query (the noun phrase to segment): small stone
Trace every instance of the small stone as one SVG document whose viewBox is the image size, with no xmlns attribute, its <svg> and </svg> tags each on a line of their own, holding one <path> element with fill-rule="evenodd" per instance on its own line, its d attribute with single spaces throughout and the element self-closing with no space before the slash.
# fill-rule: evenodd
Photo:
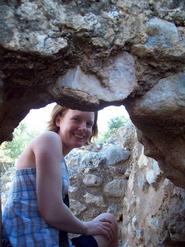
<svg viewBox="0 0 185 247">
<path fill-rule="evenodd" d="M 74 200 L 75 199 L 70 199 L 70 208 L 74 214 L 78 216 L 79 215 L 87 209 L 87 207 L 83 204 L 78 201 Z"/>
<path fill-rule="evenodd" d="M 100 186 L 102 182 L 102 179 L 99 177 L 95 175 L 91 174 L 87 174 L 83 179 L 83 182 L 86 186 L 91 187 L 91 186 L 94 187 L 92 186 L 96 187 Z"/>
<path fill-rule="evenodd" d="M 99 207 L 103 207 L 105 206 L 104 204 L 104 200 L 102 196 L 98 196 L 91 194 L 87 192 L 84 196 L 85 200 L 87 204 L 94 204 Z"/>
<path fill-rule="evenodd" d="M 104 189 L 104 193 L 108 196 L 113 197 L 123 197 L 125 193 L 125 190 L 127 186 L 127 181 L 123 179 L 114 179 L 114 180 L 105 185 Z"/>
</svg>

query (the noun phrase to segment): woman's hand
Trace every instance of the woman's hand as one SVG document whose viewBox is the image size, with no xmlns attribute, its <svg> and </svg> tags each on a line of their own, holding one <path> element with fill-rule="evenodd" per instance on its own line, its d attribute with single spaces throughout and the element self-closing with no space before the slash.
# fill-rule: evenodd
<svg viewBox="0 0 185 247">
<path fill-rule="evenodd" d="M 86 227 L 87 231 L 87 235 L 102 235 L 111 242 L 112 242 L 114 234 L 114 229 L 112 224 L 111 221 L 110 221 L 105 218 L 103 219 L 95 219 L 91 221 L 87 222 L 84 223 Z"/>
</svg>

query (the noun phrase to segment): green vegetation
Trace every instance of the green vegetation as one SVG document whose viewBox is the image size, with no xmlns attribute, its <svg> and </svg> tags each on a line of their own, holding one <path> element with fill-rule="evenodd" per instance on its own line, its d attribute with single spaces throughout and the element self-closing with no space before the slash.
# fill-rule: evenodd
<svg viewBox="0 0 185 247">
<path fill-rule="evenodd" d="M 123 127 L 126 124 L 127 120 L 127 119 L 122 116 L 117 117 L 113 118 L 108 122 L 108 130 L 103 133 L 98 139 L 96 142 L 98 144 L 102 144 L 107 143 L 111 136 L 113 136 L 119 128 Z"/>
<path fill-rule="evenodd" d="M 13 135 L 13 140 L 10 142 L 5 142 L 1 145 L 0 149 L 0 153 L 3 157 L 3 160 L 6 161 L 10 161 L 14 162 L 14 160 L 18 158 L 18 157 L 27 145 L 34 137 L 38 135 L 37 131 L 33 130 L 28 130 L 27 126 L 22 122 L 21 122 L 18 127 L 14 130 Z"/>
</svg>

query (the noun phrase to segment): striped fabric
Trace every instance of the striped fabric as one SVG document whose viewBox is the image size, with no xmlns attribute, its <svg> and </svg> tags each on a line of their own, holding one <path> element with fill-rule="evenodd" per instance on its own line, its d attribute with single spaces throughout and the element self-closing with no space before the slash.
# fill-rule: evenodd
<svg viewBox="0 0 185 247">
<path fill-rule="evenodd" d="M 10 244 L 10 242 L 8 240 L 2 239 L 2 247 L 12 247 Z"/>
<path fill-rule="evenodd" d="M 55 228 L 48 225 L 41 217 L 38 210 L 36 192 L 36 169 L 34 168 L 25 169 L 17 170 L 6 204 L 3 210 L 3 238 L 8 239 L 13 247 L 31 247 L 29 246 L 38 247 L 59 247 L 59 231 Z M 69 180 L 68 179 L 68 173 L 67 168 L 65 162 L 61 162 L 61 166 L 63 170 L 62 175 L 63 173 L 62 181 L 63 191 L 68 191 Z M 71 243 L 69 247 L 72 247 Z"/>
</svg>

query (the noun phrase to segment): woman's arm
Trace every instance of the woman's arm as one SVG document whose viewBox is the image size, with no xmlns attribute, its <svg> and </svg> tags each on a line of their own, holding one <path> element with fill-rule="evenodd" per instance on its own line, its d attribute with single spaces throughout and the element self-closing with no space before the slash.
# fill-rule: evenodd
<svg viewBox="0 0 185 247">
<path fill-rule="evenodd" d="M 87 229 L 86 225 L 76 218 L 62 201 L 62 195 L 61 172 L 61 161 L 63 157 L 62 150 L 62 146 L 60 138 L 56 133 L 52 132 L 46 132 L 33 142 L 32 147 L 35 157 L 36 167 L 37 171 L 36 184 L 37 195 L 39 211 L 40 211 L 41 215 L 48 223 L 57 228 L 69 232 L 87 234 Z"/>
<path fill-rule="evenodd" d="M 62 144 L 60 138 L 56 133 L 52 132 L 47 132 L 38 138 L 32 144 L 32 148 L 35 156 L 36 168 L 37 170 L 36 185 L 38 204 L 39 210 L 41 215 L 45 220 L 49 224 L 53 226 L 64 231 L 73 233 L 93 235 L 103 235 L 110 240 L 112 233 L 112 229 L 111 222 L 107 220 L 102 221 L 100 220 L 94 220 L 87 222 L 83 222 L 74 216 L 70 210 L 63 202 L 62 198 L 61 167 L 60 163 L 63 158 L 62 148 Z"/>
</svg>

